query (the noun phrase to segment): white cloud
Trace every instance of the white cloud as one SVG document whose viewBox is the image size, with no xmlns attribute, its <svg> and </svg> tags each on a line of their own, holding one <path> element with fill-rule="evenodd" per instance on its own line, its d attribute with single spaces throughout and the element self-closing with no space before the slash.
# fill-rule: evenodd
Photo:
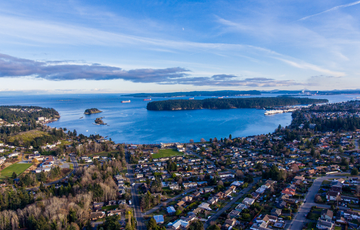
<svg viewBox="0 0 360 230">
<path fill-rule="evenodd" d="M 360 4 L 360 1 L 355 1 L 357 2 L 353 2 L 348 4 L 339 5 L 324 11 L 311 15 L 304 17 L 298 20 L 300 21 L 308 19 L 312 17 L 313 17 L 326 13 L 337 10 L 341 8 L 344 8 L 357 5 Z"/>
</svg>

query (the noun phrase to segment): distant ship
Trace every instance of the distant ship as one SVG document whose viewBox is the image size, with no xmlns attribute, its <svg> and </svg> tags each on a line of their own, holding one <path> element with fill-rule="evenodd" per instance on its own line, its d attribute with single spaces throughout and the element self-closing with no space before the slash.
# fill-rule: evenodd
<svg viewBox="0 0 360 230">
<path fill-rule="evenodd" d="M 218 99 L 223 99 L 225 97 L 221 96 L 223 97 L 218 97 Z"/>
<path fill-rule="evenodd" d="M 190 100 L 194 100 L 194 97 L 190 98 L 188 99 Z"/>
<path fill-rule="evenodd" d="M 146 98 L 144 99 L 142 100 L 144 101 L 151 101 L 151 98 Z"/>
<path fill-rule="evenodd" d="M 127 101 L 121 101 L 121 103 L 130 103 L 132 101 L 129 100 L 125 100 Z"/>
</svg>

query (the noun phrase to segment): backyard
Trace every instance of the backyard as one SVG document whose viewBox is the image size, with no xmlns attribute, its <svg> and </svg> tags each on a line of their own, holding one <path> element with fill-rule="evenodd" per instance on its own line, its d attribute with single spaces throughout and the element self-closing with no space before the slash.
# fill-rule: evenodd
<svg viewBox="0 0 360 230">
<path fill-rule="evenodd" d="M 33 164 L 30 163 L 18 163 L 11 165 L 7 167 L 0 172 L 0 179 L 5 179 L 7 177 L 11 177 L 14 171 L 15 172 L 17 176 L 18 175 L 25 171 L 27 169 Z"/>
<path fill-rule="evenodd" d="M 182 156 L 184 155 L 183 153 L 178 151 L 174 149 L 162 149 L 158 151 L 160 152 L 152 155 L 153 159 L 168 157 L 178 156 Z"/>
</svg>

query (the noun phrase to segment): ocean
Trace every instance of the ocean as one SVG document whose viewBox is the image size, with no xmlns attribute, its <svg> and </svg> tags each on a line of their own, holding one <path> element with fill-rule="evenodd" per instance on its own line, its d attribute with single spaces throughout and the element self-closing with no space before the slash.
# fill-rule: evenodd
<svg viewBox="0 0 360 230">
<path fill-rule="evenodd" d="M 147 101 L 143 101 L 143 98 L 138 98 L 123 96 L 119 94 L 79 94 L 81 95 L 69 94 L 60 95 L 22 95 L 10 96 L 0 95 L 0 105 L 31 105 L 54 108 L 59 112 L 61 117 L 58 121 L 48 124 L 50 127 L 65 128 L 69 130 L 74 130 L 85 135 L 98 134 L 111 139 L 116 143 L 139 144 L 147 144 L 177 142 L 189 142 L 191 139 L 197 142 L 202 138 L 208 140 L 211 138 L 228 138 L 230 134 L 234 137 L 242 137 L 261 134 L 265 134 L 273 132 L 279 125 L 286 126 L 291 123 L 291 113 L 279 114 L 268 116 L 264 115 L 265 110 L 251 109 L 203 110 L 179 111 L 150 111 L 146 110 Z M 360 95 L 329 95 L 325 96 L 311 96 L 311 98 L 325 98 L 332 102 L 338 102 L 352 100 Z M 103 111 L 102 113 L 89 115 L 84 115 L 84 110 L 91 108 L 97 108 Z M 103 121 L 108 125 L 95 125 L 94 120 L 98 117 L 103 117 Z M 152 98 L 152 100 L 167 100 L 168 98 Z M 264 94 L 260 96 L 279 96 L 274 94 Z M 131 100 L 131 103 L 121 103 L 122 100 Z M 172 99 L 188 99 L 189 97 L 180 98 L 170 98 Z M 195 99 L 203 99 L 206 97 L 195 97 Z"/>
</svg>

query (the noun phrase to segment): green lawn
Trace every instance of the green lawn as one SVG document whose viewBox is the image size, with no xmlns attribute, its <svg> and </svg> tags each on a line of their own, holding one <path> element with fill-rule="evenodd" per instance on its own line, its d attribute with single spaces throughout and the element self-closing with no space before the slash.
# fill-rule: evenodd
<svg viewBox="0 0 360 230">
<path fill-rule="evenodd" d="M 16 138 L 17 139 L 21 142 L 26 143 L 24 142 L 29 142 L 33 140 L 38 137 L 46 136 L 50 135 L 47 133 L 42 131 L 36 130 L 31 130 L 29 131 L 23 132 L 18 134 L 14 136 L 11 136 L 9 139 L 10 142 L 14 142 Z"/>
<path fill-rule="evenodd" d="M 110 210 L 114 210 L 120 206 L 118 205 L 113 205 L 109 206 L 106 206 L 102 207 L 102 210 L 106 210 L 106 211 Z"/>
<path fill-rule="evenodd" d="M 162 149 L 158 151 L 160 152 L 152 155 L 152 156 L 154 159 L 168 157 L 179 156 L 183 156 L 184 154 L 174 149 Z"/>
<path fill-rule="evenodd" d="M 33 164 L 29 163 L 23 164 L 18 163 L 7 167 L 0 172 L 0 179 L 4 179 L 8 176 L 9 177 L 11 177 L 14 171 L 18 176 L 20 174 L 30 167 Z"/>
<path fill-rule="evenodd" d="M 113 154 L 114 154 L 118 152 L 120 151 L 118 151 L 114 150 L 116 151 L 112 151 L 106 152 L 107 151 L 96 153 L 94 153 L 88 156 L 95 157 L 93 156 L 98 156 L 102 157 L 102 156 L 106 157 L 110 154 L 108 153 Z"/>
</svg>

